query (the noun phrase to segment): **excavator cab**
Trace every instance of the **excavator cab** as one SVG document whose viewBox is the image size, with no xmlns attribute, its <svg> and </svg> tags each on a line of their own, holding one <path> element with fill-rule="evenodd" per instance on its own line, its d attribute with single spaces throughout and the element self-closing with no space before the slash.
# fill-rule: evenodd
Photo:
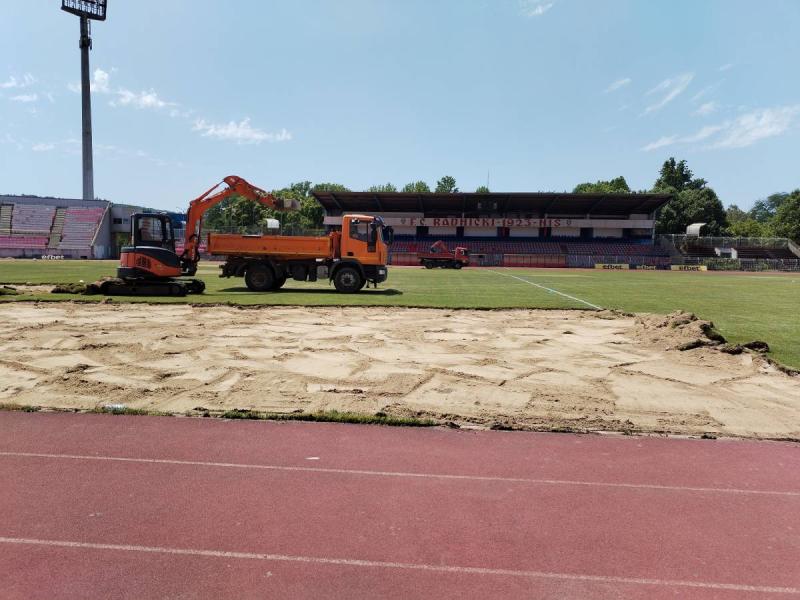
<svg viewBox="0 0 800 600">
<path fill-rule="evenodd" d="M 155 213 L 138 213 L 131 216 L 133 246 L 138 247 L 142 246 L 162 248 L 175 253 L 175 240 L 174 231 L 171 220 L 168 215 Z"/>
<path fill-rule="evenodd" d="M 174 232 L 171 221 L 168 215 L 161 213 L 136 213 L 131 216 L 132 234 L 131 233 L 132 245 L 121 249 L 121 259 L 117 274 L 118 278 L 128 280 L 173 278 L 181 275 L 181 261 L 175 250 L 175 241 Z"/>
</svg>

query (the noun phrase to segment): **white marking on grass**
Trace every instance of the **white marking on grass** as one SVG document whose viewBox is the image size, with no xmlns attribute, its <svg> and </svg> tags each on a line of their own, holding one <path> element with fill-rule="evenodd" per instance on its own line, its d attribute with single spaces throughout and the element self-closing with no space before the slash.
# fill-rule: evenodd
<svg viewBox="0 0 800 600">
<path fill-rule="evenodd" d="M 480 567 L 397 562 L 342 558 L 199 549 L 85 542 L 28 538 L 0 537 L 0 543 L 94 550 L 103 550 L 234 559 L 344 566 L 349 567 L 395 569 L 469 575 L 482 575 L 575 581 L 711 589 L 763 593 L 800 594 L 800 588 L 782 587 L 728 583 L 615 576 Z"/>
<path fill-rule="evenodd" d="M 317 467 L 270 465 L 165 459 L 123 457 L 94 455 L 81 455 L 15 452 L 1 451 L 0 456 L 11 457 L 56 459 L 87 461 L 102 461 L 168 465 L 261 470 L 368 476 L 451 480 L 484 482 L 517 483 L 540 485 L 559 485 L 654 490 L 690 492 L 800 497 L 800 492 L 745 489 L 681 486 L 650 484 L 549 479 L 425 473 L 331 468 Z"/>
<path fill-rule="evenodd" d="M 591 303 L 576 297 L 572 296 L 551 288 L 539 284 L 508 273 L 502 273 L 491 269 L 487 269 L 488 272 L 494 273 L 503 276 L 511 277 L 512 278 L 534 286 L 552 293 L 559 295 L 588 306 L 596 310 L 603 310 L 603 307 Z"/>
</svg>

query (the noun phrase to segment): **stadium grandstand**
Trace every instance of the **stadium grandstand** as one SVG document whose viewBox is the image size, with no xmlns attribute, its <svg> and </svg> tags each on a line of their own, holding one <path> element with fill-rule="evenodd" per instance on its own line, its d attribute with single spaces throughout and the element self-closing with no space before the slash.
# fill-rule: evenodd
<svg viewBox="0 0 800 600">
<path fill-rule="evenodd" d="M 87 201 L 75 199 L 29 196 L 0 196 L 0 257 L 27 258 L 51 257 L 99 259 L 117 257 L 119 247 L 127 243 L 130 236 L 130 216 L 133 212 L 147 210 L 140 207 L 125 205 L 116 205 L 104 200 Z"/>
<path fill-rule="evenodd" d="M 659 235 L 656 239 L 657 243 L 670 254 L 672 261 L 687 265 L 703 265 L 710 269 L 721 270 L 760 271 L 767 270 L 800 271 L 800 246 L 785 238 L 716 237 L 693 235 Z"/>
<path fill-rule="evenodd" d="M 327 213 L 324 222 L 327 227 L 339 227 L 343 213 L 380 214 L 395 231 L 395 241 L 391 250 L 391 263 L 397 265 L 419 264 L 416 255 L 437 240 L 469 248 L 473 264 L 490 266 L 589 267 L 606 263 L 657 267 L 670 265 L 670 253 L 653 241 L 656 211 L 671 198 L 667 194 L 479 193 L 452 193 L 338 192 L 313 192 Z"/>
</svg>

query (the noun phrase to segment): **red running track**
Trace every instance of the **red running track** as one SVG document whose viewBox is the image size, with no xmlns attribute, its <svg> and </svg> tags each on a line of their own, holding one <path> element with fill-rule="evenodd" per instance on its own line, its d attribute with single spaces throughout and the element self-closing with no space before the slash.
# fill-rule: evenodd
<svg viewBox="0 0 800 600">
<path fill-rule="evenodd" d="M 0 597 L 5 598 L 511 598 L 735 598 L 800 596 L 800 446 L 785 443 L 413 429 L 333 424 L 256 422 L 152 417 L 0 412 Z"/>
</svg>

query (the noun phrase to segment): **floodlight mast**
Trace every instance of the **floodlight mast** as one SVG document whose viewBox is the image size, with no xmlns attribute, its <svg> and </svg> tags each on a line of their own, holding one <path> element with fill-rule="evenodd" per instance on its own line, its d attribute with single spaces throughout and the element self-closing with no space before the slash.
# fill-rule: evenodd
<svg viewBox="0 0 800 600">
<path fill-rule="evenodd" d="M 80 16 L 80 23 L 81 75 L 82 115 L 82 162 L 83 200 L 94 200 L 93 177 L 93 159 L 92 136 L 90 79 L 89 52 L 91 48 L 91 39 L 88 19 Z"/>
<path fill-rule="evenodd" d="M 83 200 L 94 200 L 93 177 L 93 162 L 92 139 L 90 73 L 89 52 L 92 46 L 91 33 L 89 20 L 105 20 L 107 0 L 62 0 L 62 10 L 80 17 L 80 34 L 79 45 L 81 52 L 81 89 L 82 111 L 82 168 Z"/>
</svg>

